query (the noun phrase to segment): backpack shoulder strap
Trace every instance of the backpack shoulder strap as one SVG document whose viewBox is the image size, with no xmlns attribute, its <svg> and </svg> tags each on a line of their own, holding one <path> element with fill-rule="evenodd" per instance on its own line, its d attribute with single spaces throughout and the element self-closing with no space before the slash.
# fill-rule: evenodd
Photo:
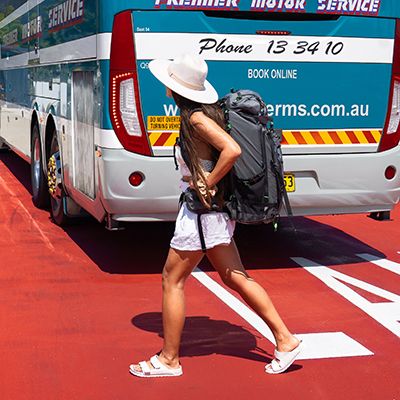
<svg viewBox="0 0 400 400">
<path fill-rule="evenodd" d="M 191 110 L 190 110 L 189 114 L 189 118 L 196 112 L 202 112 L 202 108 L 200 107 L 196 107 L 194 108 Z"/>
</svg>

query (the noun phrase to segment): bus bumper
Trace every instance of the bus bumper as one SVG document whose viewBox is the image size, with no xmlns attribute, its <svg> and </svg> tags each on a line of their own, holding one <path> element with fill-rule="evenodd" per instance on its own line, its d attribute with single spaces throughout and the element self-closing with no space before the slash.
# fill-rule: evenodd
<svg viewBox="0 0 400 400">
<path fill-rule="evenodd" d="M 284 160 L 285 171 L 294 174 L 296 187 L 295 192 L 289 193 L 289 198 L 294 214 L 299 216 L 354 213 L 366 213 L 391 210 L 400 198 L 400 147 L 383 153 L 285 155 Z M 116 221 L 173 221 L 178 211 L 179 185 L 180 174 L 175 169 L 173 157 L 147 157 L 128 152 L 121 149 L 101 149 L 102 156 L 99 160 L 99 191 L 104 208 Z M 141 172 L 145 178 L 140 187 L 133 187 L 129 182 L 130 173 Z M 385 179 L 385 169 L 392 164 L 397 170 L 396 176 L 390 180 Z M 283 206 L 281 215 L 285 216 L 286 212 Z"/>
<path fill-rule="evenodd" d="M 400 201 L 400 146 L 392 150 L 380 153 L 301 155 L 289 155 L 284 157 L 285 171 L 295 174 L 296 191 L 288 194 L 294 215 L 321 215 L 328 214 L 361 213 L 390 210 Z M 394 166 L 398 172 L 392 180 L 385 179 L 385 171 L 388 166 Z M 282 215 L 286 214 L 284 209 Z"/>
<path fill-rule="evenodd" d="M 103 206 L 106 212 L 111 215 L 113 220 L 120 221 L 167 221 L 174 220 L 178 212 L 179 186 L 180 174 L 175 168 L 173 157 L 147 157 L 132 153 L 122 149 L 109 149 L 101 148 L 101 156 L 98 160 L 99 176 L 99 192 Z M 134 172 L 140 172 L 144 178 L 143 182 L 137 187 L 132 186 L 129 181 L 129 176 Z"/>
</svg>

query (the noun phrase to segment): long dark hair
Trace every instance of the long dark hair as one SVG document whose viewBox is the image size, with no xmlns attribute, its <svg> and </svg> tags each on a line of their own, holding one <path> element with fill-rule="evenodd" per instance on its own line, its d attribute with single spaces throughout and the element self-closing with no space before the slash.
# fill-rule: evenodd
<svg viewBox="0 0 400 400">
<path fill-rule="evenodd" d="M 200 196 L 200 198 L 209 209 L 211 207 L 213 198 L 212 198 L 203 169 L 201 165 L 195 144 L 195 139 L 200 140 L 196 131 L 190 121 L 190 117 L 194 111 L 200 110 L 208 117 L 214 121 L 223 129 L 225 129 L 225 122 L 224 115 L 221 108 L 217 103 L 211 104 L 207 104 L 197 103 L 182 96 L 172 91 L 173 98 L 180 110 L 180 135 L 184 141 L 186 150 L 190 161 L 188 167 L 192 175 L 193 183 L 197 192 L 199 193 L 198 181 L 202 182 L 206 188 L 206 197 Z M 212 161 L 217 162 L 219 155 L 218 150 L 210 146 L 212 150 Z M 221 198 L 223 190 L 223 184 L 222 183 L 217 185 L 218 189 L 218 199 Z"/>
</svg>

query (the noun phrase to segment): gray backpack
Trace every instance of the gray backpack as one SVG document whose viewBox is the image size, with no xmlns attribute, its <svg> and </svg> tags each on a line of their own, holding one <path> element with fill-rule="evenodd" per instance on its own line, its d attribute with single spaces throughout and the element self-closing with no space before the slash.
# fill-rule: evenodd
<svg viewBox="0 0 400 400">
<path fill-rule="evenodd" d="M 225 196 L 226 206 L 231 218 L 240 223 L 247 224 L 276 223 L 279 215 L 284 197 L 289 216 L 291 212 L 284 184 L 283 162 L 279 134 L 274 130 L 272 118 L 267 116 L 267 108 L 259 94 L 250 90 L 233 91 L 220 100 L 220 104 L 224 112 L 226 121 L 226 128 L 235 141 L 240 145 L 242 153 L 230 171 Z"/>
</svg>

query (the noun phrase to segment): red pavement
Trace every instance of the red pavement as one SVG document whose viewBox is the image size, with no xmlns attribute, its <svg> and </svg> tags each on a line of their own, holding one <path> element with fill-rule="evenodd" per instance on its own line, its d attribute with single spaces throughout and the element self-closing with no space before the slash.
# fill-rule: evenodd
<svg viewBox="0 0 400 400">
<path fill-rule="evenodd" d="M 400 208 L 392 214 L 393 222 L 377 222 L 362 215 L 295 218 L 296 234 L 287 221 L 283 221 L 280 233 L 272 235 L 266 227 L 238 227 L 237 243 L 251 275 L 266 288 L 291 330 L 302 333 L 342 331 L 372 351 L 372 356 L 297 361 L 287 374 L 272 377 L 263 372 L 273 350 L 272 344 L 193 278 L 187 284 L 187 318 L 182 345 L 183 378 L 139 380 L 128 373 L 128 365 L 154 354 L 161 347 L 160 274 L 174 224 L 163 223 L 140 223 L 129 226 L 126 231 L 111 233 L 95 222 L 86 221 L 63 230 L 51 223 L 47 212 L 34 209 L 29 190 L 29 166 L 13 154 L 0 153 L 0 358 L 0 395 L 2 400 L 77 399 L 81 400 L 166 399 L 245 399 L 251 398 L 310 399 L 400 399 L 400 357 L 399 338 L 292 261 L 289 257 L 304 257 L 400 295 L 400 276 L 361 260 L 354 254 L 367 253 L 400 263 Z M 367 293 L 362 294 L 372 301 L 378 301 Z M 206 270 L 209 266 L 205 260 L 201 265 Z M 210 276 L 219 281 L 215 273 L 210 271 Z"/>
</svg>

